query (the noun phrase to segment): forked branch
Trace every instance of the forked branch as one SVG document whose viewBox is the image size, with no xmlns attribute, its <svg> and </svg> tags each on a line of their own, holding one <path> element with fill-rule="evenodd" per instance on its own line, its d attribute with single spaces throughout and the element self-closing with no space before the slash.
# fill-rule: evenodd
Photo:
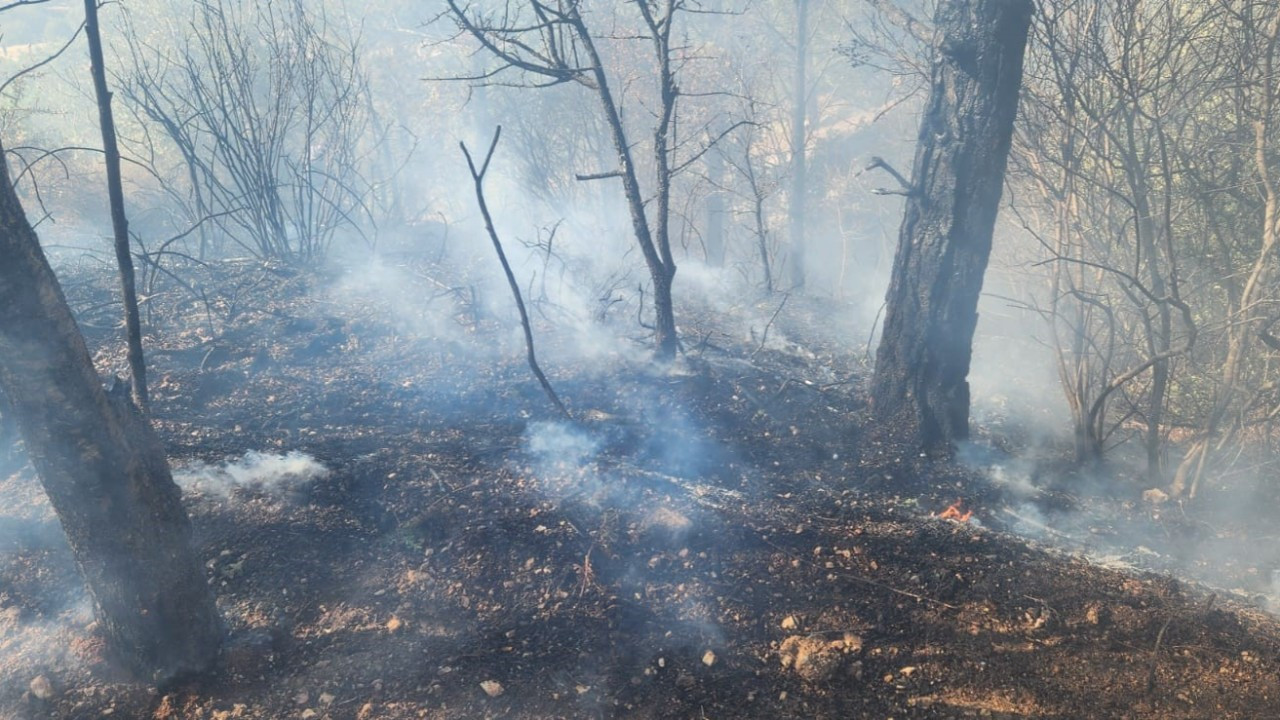
<svg viewBox="0 0 1280 720">
<path fill-rule="evenodd" d="M 519 286 L 506 256 L 488 208 L 483 189 L 483 181 L 501 135 L 501 126 L 498 126 L 479 170 L 464 142 L 458 143 L 466 160 L 473 181 L 478 204 L 489 236 L 507 279 L 520 315 L 526 343 L 528 364 L 551 402 L 566 419 L 572 419 L 571 415 L 554 390 L 537 362 L 531 325 Z"/>
</svg>

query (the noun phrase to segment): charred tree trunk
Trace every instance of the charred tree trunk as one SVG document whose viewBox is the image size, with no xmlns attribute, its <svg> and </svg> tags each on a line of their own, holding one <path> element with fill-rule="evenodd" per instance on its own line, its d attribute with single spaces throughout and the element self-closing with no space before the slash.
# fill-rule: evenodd
<svg viewBox="0 0 1280 720">
<path fill-rule="evenodd" d="M 120 156 L 111 106 L 112 95 L 107 86 L 97 11 L 97 0 L 85 0 L 86 33 L 90 50 L 91 68 L 99 112 L 107 173 L 109 202 L 112 219 L 115 250 L 122 287 L 128 355 L 131 375 L 133 401 L 145 412 L 149 403 L 145 361 L 143 353 L 135 276 L 128 234 L 128 223 L 124 206 Z"/>
<path fill-rule="evenodd" d="M 614 99 L 607 74 L 590 32 L 575 7 L 567 16 L 571 19 L 575 33 L 590 60 L 595 93 L 601 103 L 620 165 L 617 175 L 622 179 L 636 241 L 640 247 L 653 283 L 655 318 L 655 357 L 665 362 L 675 358 L 679 344 L 673 309 L 672 286 L 676 270 L 668 235 L 670 180 L 668 133 L 674 114 L 677 90 L 668 56 L 664 54 L 669 40 L 670 21 L 661 26 L 646 15 L 646 20 L 653 29 L 655 43 L 659 49 L 661 72 L 662 113 L 654 135 L 654 149 L 658 189 L 654 224 L 650 223 L 646 210 L 646 204 L 620 110 Z"/>
<path fill-rule="evenodd" d="M 7 395 L 31 460 L 63 528 L 94 603 L 101 630 L 119 658 L 143 679 L 158 682 L 205 669 L 215 659 L 223 632 L 212 594 L 192 547 L 190 525 L 160 443 L 149 424 L 124 392 L 105 392 L 74 319 L 11 183 L 0 147 L 0 331 L 0 391 Z"/>
<path fill-rule="evenodd" d="M 924 114 L 887 302 L 887 313 L 872 386 L 874 410 L 882 420 L 907 423 L 923 447 L 942 448 L 967 437 L 970 400 L 967 378 L 977 317 L 977 304 L 988 260 L 1020 90 L 1023 58 L 1032 9 L 1030 0 L 959 0 L 939 4 L 936 21 L 939 32 L 931 75 L 931 93 Z"/>
</svg>

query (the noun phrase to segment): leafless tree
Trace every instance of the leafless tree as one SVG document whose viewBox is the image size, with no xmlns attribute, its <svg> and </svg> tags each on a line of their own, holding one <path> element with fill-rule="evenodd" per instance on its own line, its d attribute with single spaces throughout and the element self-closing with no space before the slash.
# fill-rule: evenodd
<svg viewBox="0 0 1280 720">
<path fill-rule="evenodd" d="M 673 358 L 679 346 L 671 291 L 676 269 L 670 230 L 672 182 L 674 176 L 707 151 L 705 146 L 690 149 L 677 135 L 678 105 L 689 92 L 676 82 L 681 69 L 692 60 L 691 54 L 672 39 L 681 15 L 691 10 L 686 0 L 630 0 L 618 6 L 617 14 L 630 13 L 628 18 L 612 17 L 615 29 L 604 33 L 590 24 L 608 6 L 592 7 L 582 0 L 508 2 L 493 10 L 448 0 L 448 14 L 463 32 L 473 38 L 497 62 L 496 66 L 469 79 L 482 84 L 501 82 L 510 74 L 519 78 L 513 81 L 532 88 L 574 83 L 590 91 L 597 98 L 617 161 L 617 167 L 578 174 L 580 181 L 620 179 L 628 207 L 634 238 L 644 258 L 653 287 L 656 355 L 663 360 Z M 651 182 L 642 183 L 643 166 L 636 161 L 633 125 L 627 122 L 628 111 L 615 84 L 617 69 L 610 66 L 602 43 L 630 43 L 634 41 L 648 46 L 654 80 L 650 153 Z M 697 138 L 704 134 L 693 131 L 686 137 Z"/>
<path fill-rule="evenodd" d="M 145 413 L 148 409 L 149 403 L 145 357 L 143 351 L 135 274 L 129 238 L 128 221 L 125 209 L 120 155 L 112 109 L 112 94 L 108 88 L 99 26 L 97 0 L 85 0 L 85 28 L 90 52 L 91 68 L 98 107 L 105 160 L 110 210 L 113 228 L 115 250 L 122 289 L 128 360 L 130 366 L 132 395 L 135 404 Z"/>
<path fill-rule="evenodd" d="M 780 183 L 775 168 L 769 168 L 767 158 L 760 148 L 767 130 L 764 123 L 757 120 L 757 103 L 750 101 L 745 115 L 751 122 L 729 142 L 717 147 L 715 153 L 732 171 L 734 177 L 716 185 L 736 199 L 737 215 L 746 219 L 743 223 L 753 240 L 753 248 L 761 273 L 761 282 L 766 293 L 771 294 L 776 290 L 774 240 L 767 203 L 778 192 Z"/>
<path fill-rule="evenodd" d="M 323 256 L 341 228 L 365 235 L 372 220 L 365 202 L 375 188 L 366 171 L 376 137 L 358 40 L 346 37 L 330 24 L 323 10 L 298 0 L 276 3 L 263 0 L 196 0 L 182 32 L 167 41 L 152 41 L 136 29 L 136 21 L 126 21 L 129 68 L 123 73 L 121 93 L 143 120 L 157 126 L 180 155 L 191 200 L 191 225 L 212 218 L 199 232 L 204 246 L 215 229 L 257 256 L 304 262 Z"/>
<path fill-rule="evenodd" d="M 1249 427 L 1269 421 L 1267 338 L 1273 312 L 1268 298 L 1275 236 L 1268 214 L 1268 181 L 1274 156 L 1274 112 L 1268 100 L 1277 87 L 1267 68 L 1277 31 L 1263 5 L 1251 2 L 1184 3 L 1173 0 L 1129 0 L 1106 4 L 1079 2 L 1045 5 L 1038 14 L 1023 119 L 1016 152 L 1018 173 L 1029 181 L 1014 206 L 1045 247 L 1051 284 L 1044 310 L 1055 326 L 1060 376 L 1073 414 L 1080 460 L 1097 460 L 1115 430 L 1137 420 L 1151 480 L 1194 495 L 1196 481 Z M 1191 437 L 1173 474 L 1164 461 L 1173 432 Z"/>
</svg>

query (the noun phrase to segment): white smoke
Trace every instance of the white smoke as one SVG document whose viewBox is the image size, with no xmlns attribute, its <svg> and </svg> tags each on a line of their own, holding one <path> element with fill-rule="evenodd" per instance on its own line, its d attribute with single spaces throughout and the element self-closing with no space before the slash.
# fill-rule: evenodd
<svg viewBox="0 0 1280 720">
<path fill-rule="evenodd" d="M 230 460 L 219 466 L 198 463 L 181 468 L 174 473 L 174 479 L 184 491 L 194 494 L 227 497 L 237 490 L 250 490 L 277 495 L 300 489 L 311 482 L 327 475 L 329 470 L 312 456 L 296 451 L 281 454 L 250 451 L 240 458 Z"/>
<path fill-rule="evenodd" d="M 599 440 L 567 424 L 558 422 L 537 422 L 531 424 L 527 432 L 528 450 L 537 460 L 544 473 L 551 474 L 557 470 L 562 471 L 577 469 L 592 459 L 601 447 Z"/>
</svg>

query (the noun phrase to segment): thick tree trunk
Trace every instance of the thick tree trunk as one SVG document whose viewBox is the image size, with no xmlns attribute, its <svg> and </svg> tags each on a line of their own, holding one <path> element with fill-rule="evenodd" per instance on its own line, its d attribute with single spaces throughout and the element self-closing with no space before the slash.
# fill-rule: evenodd
<svg viewBox="0 0 1280 720">
<path fill-rule="evenodd" d="M 889 292 L 884 330 L 878 352 L 872 391 L 875 413 L 883 420 L 908 424 L 922 446 L 939 449 L 967 437 L 970 397 L 967 379 L 977 315 L 977 304 L 989 255 L 1017 107 L 1023 57 L 1032 9 L 1030 0 L 959 0 L 939 4 L 936 20 L 939 34 L 932 70 L 930 98 L 924 114 Z"/>
<path fill-rule="evenodd" d="M 205 669 L 215 659 L 223 633 L 212 594 L 192 547 L 190 524 L 158 438 L 125 393 L 105 392 L 61 290 L 10 183 L 0 147 L 0 334 L 0 390 L 7 395 L 30 457 L 63 528 L 94 603 L 100 626 L 112 649 L 139 677 L 158 682 Z"/>
</svg>

